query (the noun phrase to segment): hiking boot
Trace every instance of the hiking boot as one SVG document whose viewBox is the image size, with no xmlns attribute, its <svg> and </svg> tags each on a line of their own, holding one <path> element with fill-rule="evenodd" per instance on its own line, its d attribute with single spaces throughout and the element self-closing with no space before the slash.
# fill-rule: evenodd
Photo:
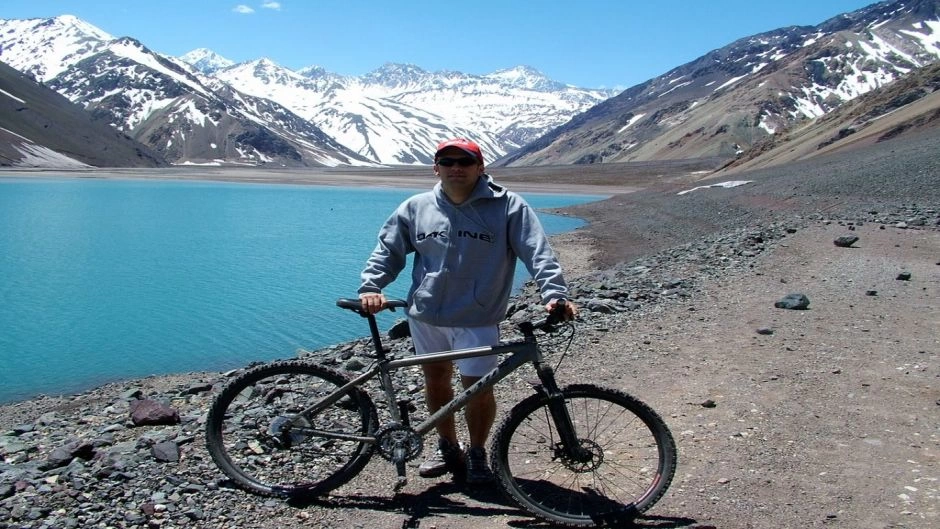
<svg viewBox="0 0 940 529">
<path fill-rule="evenodd" d="M 465 470 L 464 455 L 459 445 L 451 443 L 447 438 L 439 438 L 437 451 L 419 466 L 419 475 L 424 478 L 433 478 L 442 476 L 448 473 L 454 474 L 455 478 L 461 478 Z"/>
<path fill-rule="evenodd" d="M 491 483 L 495 481 L 495 477 L 488 465 L 485 448 L 479 447 L 473 447 L 468 451 L 466 459 L 466 483 L 470 485 L 482 485 Z"/>
</svg>

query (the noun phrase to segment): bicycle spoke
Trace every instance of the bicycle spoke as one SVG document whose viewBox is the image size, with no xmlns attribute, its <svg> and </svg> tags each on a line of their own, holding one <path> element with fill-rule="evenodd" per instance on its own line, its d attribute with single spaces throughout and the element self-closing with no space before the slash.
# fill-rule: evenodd
<svg viewBox="0 0 940 529">
<path fill-rule="evenodd" d="M 345 384 L 346 380 L 342 375 L 322 367 L 298 362 L 282 362 L 251 370 L 233 381 L 220 394 L 213 406 L 207 426 L 207 443 L 214 460 L 240 487 L 263 494 L 286 494 L 324 492 L 347 481 L 365 464 L 373 447 L 360 440 L 375 426 L 375 408 L 364 394 L 353 392 L 314 415 L 302 415 L 304 411 Z"/>
<path fill-rule="evenodd" d="M 504 488 L 526 508 L 548 520 L 574 526 L 593 525 L 596 516 L 608 514 L 617 517 L 645 510 L 663 494 L 674 472 L 674 442 L 659 418 L 652 411 L 625 394 L 592 386 L 579 386 L 563 391 L 568 412 L 581 450 L 590 455 L 587 459 L 570 459 L 568 450 L 560 445 L 560 438 L 549 410 L 549 398 L 540 396 L 530 397 L 515 407 L 497 434 L 496 447 L 499 452 L 494 463 Z"/>
</svg>

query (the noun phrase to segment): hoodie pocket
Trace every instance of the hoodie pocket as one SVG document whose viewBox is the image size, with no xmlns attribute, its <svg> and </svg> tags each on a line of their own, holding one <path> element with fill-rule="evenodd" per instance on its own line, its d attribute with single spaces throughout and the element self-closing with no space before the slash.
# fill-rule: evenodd
<svg viewBox="0 0 940 529">
<path fill-rule="evenodd" d="M 456 316 L 466 312 L 477 312 L 485 306 L 477 299 L 476 282 L 473 278 L 464 278 L 453 276 L 445 272 L 437 272 L 426 275 L 414 292 L 412 299 L 412 304 L 416 313 L 437 316 L 443 315 Z"/>
</svg>

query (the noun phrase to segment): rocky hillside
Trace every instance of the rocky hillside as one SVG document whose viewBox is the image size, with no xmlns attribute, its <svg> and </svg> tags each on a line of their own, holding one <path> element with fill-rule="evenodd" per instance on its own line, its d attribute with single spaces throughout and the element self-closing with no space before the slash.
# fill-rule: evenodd
<svg viewBox="0 0 940 529">
<path fill-rule="evenodd" d="M 887 86 L 915 70 L 940 59 L 940 0 L 906 0 L 880 3 L 831 19 L 813 27 L 788 27 L 744 38 L 634 87 L 602 103 L 500 161 L 504 165 L 577 164 L 694 158 L 720 156 L 730 160 L 772 136 L 798 129 L 866 93 Z"/>
<path fill-rule="evenodd" d="M 807 124 L 771 136 L 755 144 L 725 167 L 723 173 L 771 166 L 874 143 L 940 126 L 940 62 L 911 71 L 894 83 L 868 93 Z"/>
<path fill-rule="evenodd" d="M 158 167 L 168 165 L 163 156 L 110 126 L 107 121 L 97 120 L 83 109 L 49 88 L 40 85 L 20 72 L 0 62 L 0 157 L 0 166 L 13 167 L 57 167 L 74 169 L 96 166 L 123 167 Z"/>
</svg>

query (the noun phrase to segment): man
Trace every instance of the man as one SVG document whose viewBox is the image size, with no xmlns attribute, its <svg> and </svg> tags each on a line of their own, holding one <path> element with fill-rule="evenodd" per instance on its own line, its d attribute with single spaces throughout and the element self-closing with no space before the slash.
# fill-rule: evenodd
<svg viewBox="0 0 940 529">
<path fill-rule="evenodd" d="M 567 287 L 562 271 L 536 215 L 522 197 L 496 184 L 485 172 L 481 147 L 465 138 L 440 142 L 434 156 L 434 173 L 440 178 L 432 190 L 405 200 L 388 219 L 378 234 L 378 243 L 362 272 L 359 296 L 364 309 L 372 314 L 382 309 L 386 301 L 382 291 L 405 268 L 407 254 L 415 252 L 407 315 L 417 355 L 455 349 L 495 345 L 499 342 L 498 324 L 506 315 L 517 258 L 523 262 L 536 281 L 548 311 L 558 300 L 567 298 Z M 438 425 L 438 452 L 418 468 L 422 477 L 438 477 L 450 471 L 458 480 L 464 478 L 468 484 L 483 484 L 494 480 L 486 460 L 485 444 L 496 415 L 496 403 L 491 388 L 471 400 L 464 410 L 469 434 L 469 449 L 465 457 L 460 447 L 453 416 Z M 452 362 L 440 362 L 424 366 L 426 400 L 431 414 L 454 397 Z M 498 364 L 498 357 L 492 355 L 456 361 L 463 387 L 468 387 Z M 571 302 L 566 303 L 566 318 L 573 318 L 577 310 Z"/>
</svg>

